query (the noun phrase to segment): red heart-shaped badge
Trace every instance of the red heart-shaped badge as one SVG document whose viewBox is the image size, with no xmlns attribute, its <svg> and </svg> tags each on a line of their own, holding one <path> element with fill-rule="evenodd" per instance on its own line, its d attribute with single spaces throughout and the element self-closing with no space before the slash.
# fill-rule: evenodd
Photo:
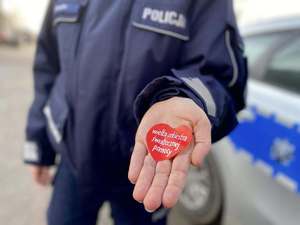
<svg viewBox="0 0 300 225">
<path fill-rule="evenodd" d="M 192 130 L 188 127 L 184 125 L 180 126 L 176 128 L 173 128 L 167 124 L 160 123 L 162 124 L 157 124 L 152 127 L 148 132 L 146 138 L 148 151 L 154 159 L 154 160 L 159 161 L 173 158 L 175 156 L 188 147 L 191 142 L 192 138 Z"/>
</svg>

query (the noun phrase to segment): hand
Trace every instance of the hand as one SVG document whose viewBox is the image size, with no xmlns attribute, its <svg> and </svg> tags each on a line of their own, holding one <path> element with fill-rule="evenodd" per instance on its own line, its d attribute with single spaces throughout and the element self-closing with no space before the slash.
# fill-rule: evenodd
<svg viewBox="0 0 300 225">
<path fill-rule="evenodd" d="M 211 147 L 211 125 L 204 111 L 194 103 L 191 99 L 179 97 L 173 97 L 173 98 L 154 104 L 147 112 L 144 116 L 137 130 L 135 144 L 131 159 L 128 175 L 129 180 L 135 185 L 133 193 L 133 198 L 137 201 L 144 204 L 145 210 L 152 212 L 159 208 L 162 203 L 164 207 L 169 208 L 173 207 L 176 203 L 185 185 L 190 164 L 200 166 L 204 158 L 208 153 Z M 178 155 L 172 160 L 166 160 L 157 162 L 148 154 L 146 146 L 146 135 L 148 130 L 157 123 L 164 123 L 168 124 L 174 128 L 181 125 L 188 125 L 193 131 L 194 139 L 189 148 Z"/>
<path fill-rule="evenodd" d="M 36 183 L 42 186 L 46 186 L 50 184 L 52 180 L 52 177 L 50 173 L 50 168 L 45 166 L 40 166 L 33 165 L 29 166 L 29 167 L 33 178 Z"/>
</svg>

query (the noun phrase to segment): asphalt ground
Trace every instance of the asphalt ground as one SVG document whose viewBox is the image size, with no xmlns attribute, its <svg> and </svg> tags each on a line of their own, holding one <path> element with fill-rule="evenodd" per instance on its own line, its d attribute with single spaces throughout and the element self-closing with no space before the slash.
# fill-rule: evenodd
<svg viewBox="0 0 300 225">
<path fill-rule="evenodd" d="M 34 46 L 18 47 L 20 48 L 0 46 L 0 155 L 0 225 L 46 225 L 45 218 L 47 206 L 51 192 L 51 187 L 46 188 L 35 185 L 30 176 L 28 169 L 24 165 L 22 161 L 22 153 L 24 138 L 24 130 L 27 112 L 32 99 L 33 94 L 32 71 L 32 64 L 34 52 Z M 112 225 L 113 223 L 110 217 L 110 211 L 109 204 L 105 204 L 99 212 L 99 220 L 98 225 Z M 178 214 L 173 212 L 172 216 L 169 220 L 169 225 L 188 225 Z"/>
</svg>

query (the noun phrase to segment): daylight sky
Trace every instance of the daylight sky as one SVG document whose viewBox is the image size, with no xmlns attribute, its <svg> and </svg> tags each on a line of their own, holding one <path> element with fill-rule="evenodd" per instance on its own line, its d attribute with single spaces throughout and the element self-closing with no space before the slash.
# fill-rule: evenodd
<svg viewBox="0 0 300 225">
<path fill-rule="evenodd" d="M 235 0 L 236 7 L 238 16 L 241 24 L 252 22 L 265 18 L 283 16 L 285 15 L 296 14 L 300 15 L 300 0 Z M 45 9 L 48 3 L 48 0 L 2 0 L 4 5 L 5 9 L 13 11 L 17 11 L 18 16 L 20 19 L 20 21 L 33 31 L 38 31 L 42 20 Z"/>
<path fill-rule="evenodd" d="M 256 22 L 263 19 L 267 19 L 277 17 L 281 17 L 285 16 L 296 15 L 300 16 L 300 0 L 235 0 L 235 3 L 238 14 L 239 14 L 240 24 L 246 24 L 250 22 Z"/>
<path fill-rule="evenodd" d="M 41 23 L 43 19 L 45 8 L 47 7 L 48 1 L 49 0 L 2 0 L 3 4 L 3 8 L 7 11 L 12 12 L 16 12 L 20 21 L 21 21 L 23 25 L 34 31 L 38 31 Z"/>
</svg>

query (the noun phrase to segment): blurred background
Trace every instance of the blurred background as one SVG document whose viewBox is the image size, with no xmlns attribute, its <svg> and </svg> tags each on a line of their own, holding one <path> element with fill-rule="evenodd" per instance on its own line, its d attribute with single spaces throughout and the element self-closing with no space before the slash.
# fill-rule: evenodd
<svg viewBox="0 0 300 225">
<path fill-rule="evenodd" d="M 300 85 L 300 37 L 300 0 L 235 0 L 236 15 L 243 34 L 246 39 L 246 51 L 249 55 L 250 71 L 254 79 L 260 81 L 264 84 L 254 82 L 249 88 L 255 92 L 250 99 L 251 104 L 266 105 L 270 104 L 269 99 L 258 100 L 267 88 L 270 94 L 263 94 L 264 97 L 276 98 L 277 103 L 282 100 L 283 104 L 276 108 L 276 103 L 272 104 L 267 107 L 280 115 L 283 105 L 287 113 L 280 117 L 279 124 L 284 125 L 286 130 L 274 126 L 280 130 L 272 135 L 270 145 L 261 150 L 267 152 L 266 155 L 250 150 L 259 144 L 257 140 L 245 143 L 243 138 L 257 132 L 256 126 L 247 129 L 247 122 L 253 121 L 253 117 L 266 116 L 269 112 L 256 107 L 245 110 L 241 117 L 241 121 L 246 121 L 246 125 L 237 130 L 226 144 L 244 149 L 235 154 L 241 156 L 230 163 L 240 168 L 240 160 L 251 161 L 252 167 L 260 168 L 265 175 L 260 178 L 253 172 L 246 172 L 249 176 L 259 180 L 252 190 L 256 190 L 258 194 L 253 196 L 252 203 L 263 202 L 264 206 L 249 206 L 249 200 L 244 200 L 234 205 L 242 204 L 239 208 L 248 207 L 241 212 L 230 213 L 234 208 L 231 203 L 217 202 L 220 206 L 214 214 L 216 218 L 210 220 L 215 222 L 222 210 L 222 223 L 231 225 L 252 224 L 292 224 L 296 225 L 300 223 L 299 213 L 300 209 L 298 178 L 299 169 L 300 109 L 299 93 Z M 31 71 L 36 39 L 48 1 L 44 0 L 0 0 L 0 154 L 0 225 L 45 225 L 45 212 L 49 195 L 51 190 L 35 186 L 31 180 L 28 172 L 22 163 L 22 152 L 26 114 L 32 99 L 32 75 Z M 196 171 L 196 175 L 190 177 L 191 184 L 187 189 L 178 210 L 174 210 L 170 223 L 171 225 L 198 224 L 205 224 L 209 222 L 197 221 L 202 215 L 193 212 L 201 210 L 209 200 L 209 196 L 213 194 L 212 187 L 214 178 L 214 168 L 208 168 L 207 173 Z M 109 206 L 105 204 L 99 224 L 106 225 L 112 223 L 109 217 Z M 268 208 L 267 204 L 273 205 L 280 204 L 286 204 L 292 208 L 281 211 L 279 206 L 275 209 Z M 283 80 L 278 71 L 283 72 L 292 78 L 288 81 Z M 278 56 L 276 50 L 285 43 L 291 43 L 286 49 L 280 50 Z M 257 63 L 269 56 L 270 60 L 264 65 Z M 269 195 L 267 190 L 274 190 L 273 195 Z M 237 170 L 227 165 L 227 169 Z M 244 185 L 253 186 L 245 181 Z M 288 118 L 281 119 L 288 113 Z M 243 166 L 243 171 L 250 169 Z M 189 217 L 194 219 L 188 223 Z M 283 217 L 287 221 L 282 223 Z M 227 195 L 232 197 L 232 192 Z M 265 125 L 269 129 L 271 125 Z M 265 129 L 261 125 L 259 129 Z M 277 187 L 278 182 L 282 185 Z M 232 172 L 231 177 L 236 173 Z"/>
</svg>

